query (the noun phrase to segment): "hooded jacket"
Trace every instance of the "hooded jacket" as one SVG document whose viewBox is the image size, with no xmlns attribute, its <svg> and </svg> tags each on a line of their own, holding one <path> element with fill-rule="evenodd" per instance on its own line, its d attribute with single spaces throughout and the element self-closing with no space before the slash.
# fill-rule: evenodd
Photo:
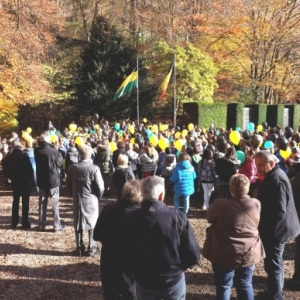
<svg viewBox="0 0 300 300">
<path fill-rule="evenodd" d="M 194 180 L 196 177 L 196 173 L 193 166 L 191 164 L 189 160 L 184 160 L 179 162 L 178 162 L 175 168 L 174 169 L 172 176 L 170 177 L 170 181 L 174 183 L 174 191 L 175 193 L 183 196 L 187 196 L 192 194 L 195 192 L 194 187 Z"/>
</svg>

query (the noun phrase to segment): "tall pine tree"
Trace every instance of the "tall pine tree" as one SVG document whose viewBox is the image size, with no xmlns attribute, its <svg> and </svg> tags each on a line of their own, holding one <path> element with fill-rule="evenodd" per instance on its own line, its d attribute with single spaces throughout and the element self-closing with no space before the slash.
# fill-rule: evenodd
<svg viewBox="0 0 300 300">
<path fill-rule="evenodd" d="M 117 100 L 113 100 L 113 96 L 123 81 L 136 67 L 136 62 L 137 54 L 136 50 L 128 46 L 123 39 L 117 32 L 115 28 L 110 26 L 104 17 L 99 17 L 94 20 L 91 30 L 91 37 L 90 42 L 81 54 L 82 62 L 78 73 L 78 77 L 76 85 L 76 98 L 78 115 L 82 117 L 90 116 L 96 113 L 108 119 L 113 120 L 121 118 L 128 118 L 135 119 L 137 114 L 136 105 L 137 97 L 136 90 L 124 95 Z M 139 70 L 140 106 L 140 117 L 151 117 L 152 111 L 152 101 L 156 95 L 155 88 L 148 82 L 146 69 L 144 69 L 141 62 Z"/>
</svg>

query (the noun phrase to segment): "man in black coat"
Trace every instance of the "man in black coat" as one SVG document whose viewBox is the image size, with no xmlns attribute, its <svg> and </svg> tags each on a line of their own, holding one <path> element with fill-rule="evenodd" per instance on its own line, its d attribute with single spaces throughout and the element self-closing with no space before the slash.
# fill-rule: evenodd
<svg viewBox="0 0 300 300">
<path fill-rule="evenodd" d="M 40 230 L 44 231 L 46 227 L 46 223 L 47 207 L 48 198 L 50 198 L 52 202 L 53 215 L 54 223 L 54 232 L 59 231 L 64 229 L 66 226 L 61 224 L 59 214 L 59 197 L 60 175 L 60 170 L 62 166 L 63 160 L 61 153 L 57 150 L 51 147 L 50 142 L 50 137 L 47 131 L 46 133 L 41 134 L 39 138 L 39 147 L 35 149 L 34 153 L 36 162 L 36 168 L 37 184 L 39 188 L 39 222 Z"/>
<path fill-rule="evenodd" d="M 259 227 L 259 232 L 265 249 L 266 255 L 264 262 L 266 271 L 268 275 L 268 292 L 267 299 L 272 299 L 279 300 L 283 299 L 284 274 L 283 265 L 283 253 L 286 242 L 300 234 L 300 225 L 295 206 L 293 194 L 291 185 L 287 176 L 276 164 L 276 156 L 265 150 L 258 152 L 255 156 L 255 160 L 258 175 L 265 178 L 259 188 L 258 198 L 261 203 L 261 217 Z"/>
<path fill-rule="evenodd" d="M 6 155 L 2 161 L 3 171 L 3 175 L 10 179 L 12 183 L 13 196 L 12 215 L 12 227 L 16 228 L 19 222 L 19 205 L 20 197 L 22 197 L 22 228 L 30 228 L 31 225 L 28 219 L 29 207 L 29 199 L 31 190 L 34 185 L 35 187 L 34 176 L 34 172 L 31 164 L 28 155 L 22 152 L 21 147 L 21 143 L 18 141 L 14 141 L 12 144 L 13 148 L 12 152 Z"/>
<path fill-rule="evenodd" d="M 140 188 L 140 184 L 138 180 L 131 180 L 126 182 L 123 188 L 122 197 L 115 202 L 107 204 L 103 209 L 98 219 L 94 232 L 94 239 L 102 243 L 100 266 L 102 286 L 105 300 L 115 299 L 119 299 L 119 298 L 128 300 L 132 299 L 136 299 L 134 282 L 132 278 L 122 273 L 118 259 L 118 238 L 120 230 L 120 225 L 125 216 L 130 212 L 138 208 L 142 197 Z"/>
<path fill-rule="evenodd" d="M 200 255 L 200 249 L 186 214 L 173 208 L 169 208 L 163 203 L 165 191 L 164 181 L 163 177 L 151 176 L 142 181 L 141 188 L 143 196 L 143 200 L 140 208 L 128 213 L 121 224 L 120 231 L 120 243 L 119 252 L 121 265 L 124 271 L 128 274 L 132 274 L 135 279 L 137 299 L 164 299 L 185 299 L 186 291 L 186 287 L 184 271 L 198 263 Z"/>
<path fill-rule="evenodd" d="M 287 280 L 285 281 L 285 285 L 290 288 L 296 290 L 300 290 L 300 234 L 296 237 L 295 242 L 295 249 L 294 272 L 293 276 L 291 280 Z M 300 219 L 300 173 L 298 173 L 294 178 L 292 182 L 292 186 L 295 203 L 296 208 L 298 215 L 299 221 Z"/>
</svg>

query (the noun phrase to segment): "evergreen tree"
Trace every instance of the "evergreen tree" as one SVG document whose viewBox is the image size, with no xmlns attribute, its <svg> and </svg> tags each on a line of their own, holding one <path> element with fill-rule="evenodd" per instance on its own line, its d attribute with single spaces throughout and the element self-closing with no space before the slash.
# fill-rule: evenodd
<svg viewBox="0 0 300 300">
<path fill-rule="evenodd" d="M 135 119 L 137 114 L 137 100 L 136 89 L 130 93 L 124 95 L 117 100 L 113 100 L 113 96 L 125 78 L 135 69 L 137 54 L 136 50 L 128 46 L 123 39 L 117 32 L 115 28 L 110 26 L 104 17 L 99 17 L 94 20 L 91 30 L 90 41 L 81 56 L 82 60 L 76 85 L 76 96 L 78 116 L 87 116 L 96 113 L 108 119 L 114 120 L 120 118 L 128 118 Z M 144 116 L 151 117 L 152 100 L 156 94 L 154 89 L 147 79 L 147 71 L 142 65 L 140 61 L 139 72 L 139 88 L 142 92 L 140 94 L 140 116 Z M 146 109 L 149 110 L 145 116 Z"/>
</svg>

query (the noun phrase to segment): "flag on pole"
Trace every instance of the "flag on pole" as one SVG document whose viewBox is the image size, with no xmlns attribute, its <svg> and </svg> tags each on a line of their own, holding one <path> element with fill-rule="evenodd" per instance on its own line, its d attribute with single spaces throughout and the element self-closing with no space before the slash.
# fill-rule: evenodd
<svg viewBox="0 0 300 300">
<path fill-rule="evenodd" d="M 124 94 L 132 91 L 136 86 L 137 85 L 138 73 L 137 71 L 133 71 L 123 82 L 119 88 L 116 92 L 113 98 L 113 100 L 115 100 L 119 98 Z"/>
<path fill-rule="evenodd" d="M 160 87 L 161 95 L 160 93 L 159 100 L 161 100 L 163 98 L 166 93 L 167 88 L 169 84 L 170 80 L 172 76 L 172 74 L 174 70 L 174 58 L 173 60 L 170 67 L 168 72 L 162 83 Z"/>
</svg>

